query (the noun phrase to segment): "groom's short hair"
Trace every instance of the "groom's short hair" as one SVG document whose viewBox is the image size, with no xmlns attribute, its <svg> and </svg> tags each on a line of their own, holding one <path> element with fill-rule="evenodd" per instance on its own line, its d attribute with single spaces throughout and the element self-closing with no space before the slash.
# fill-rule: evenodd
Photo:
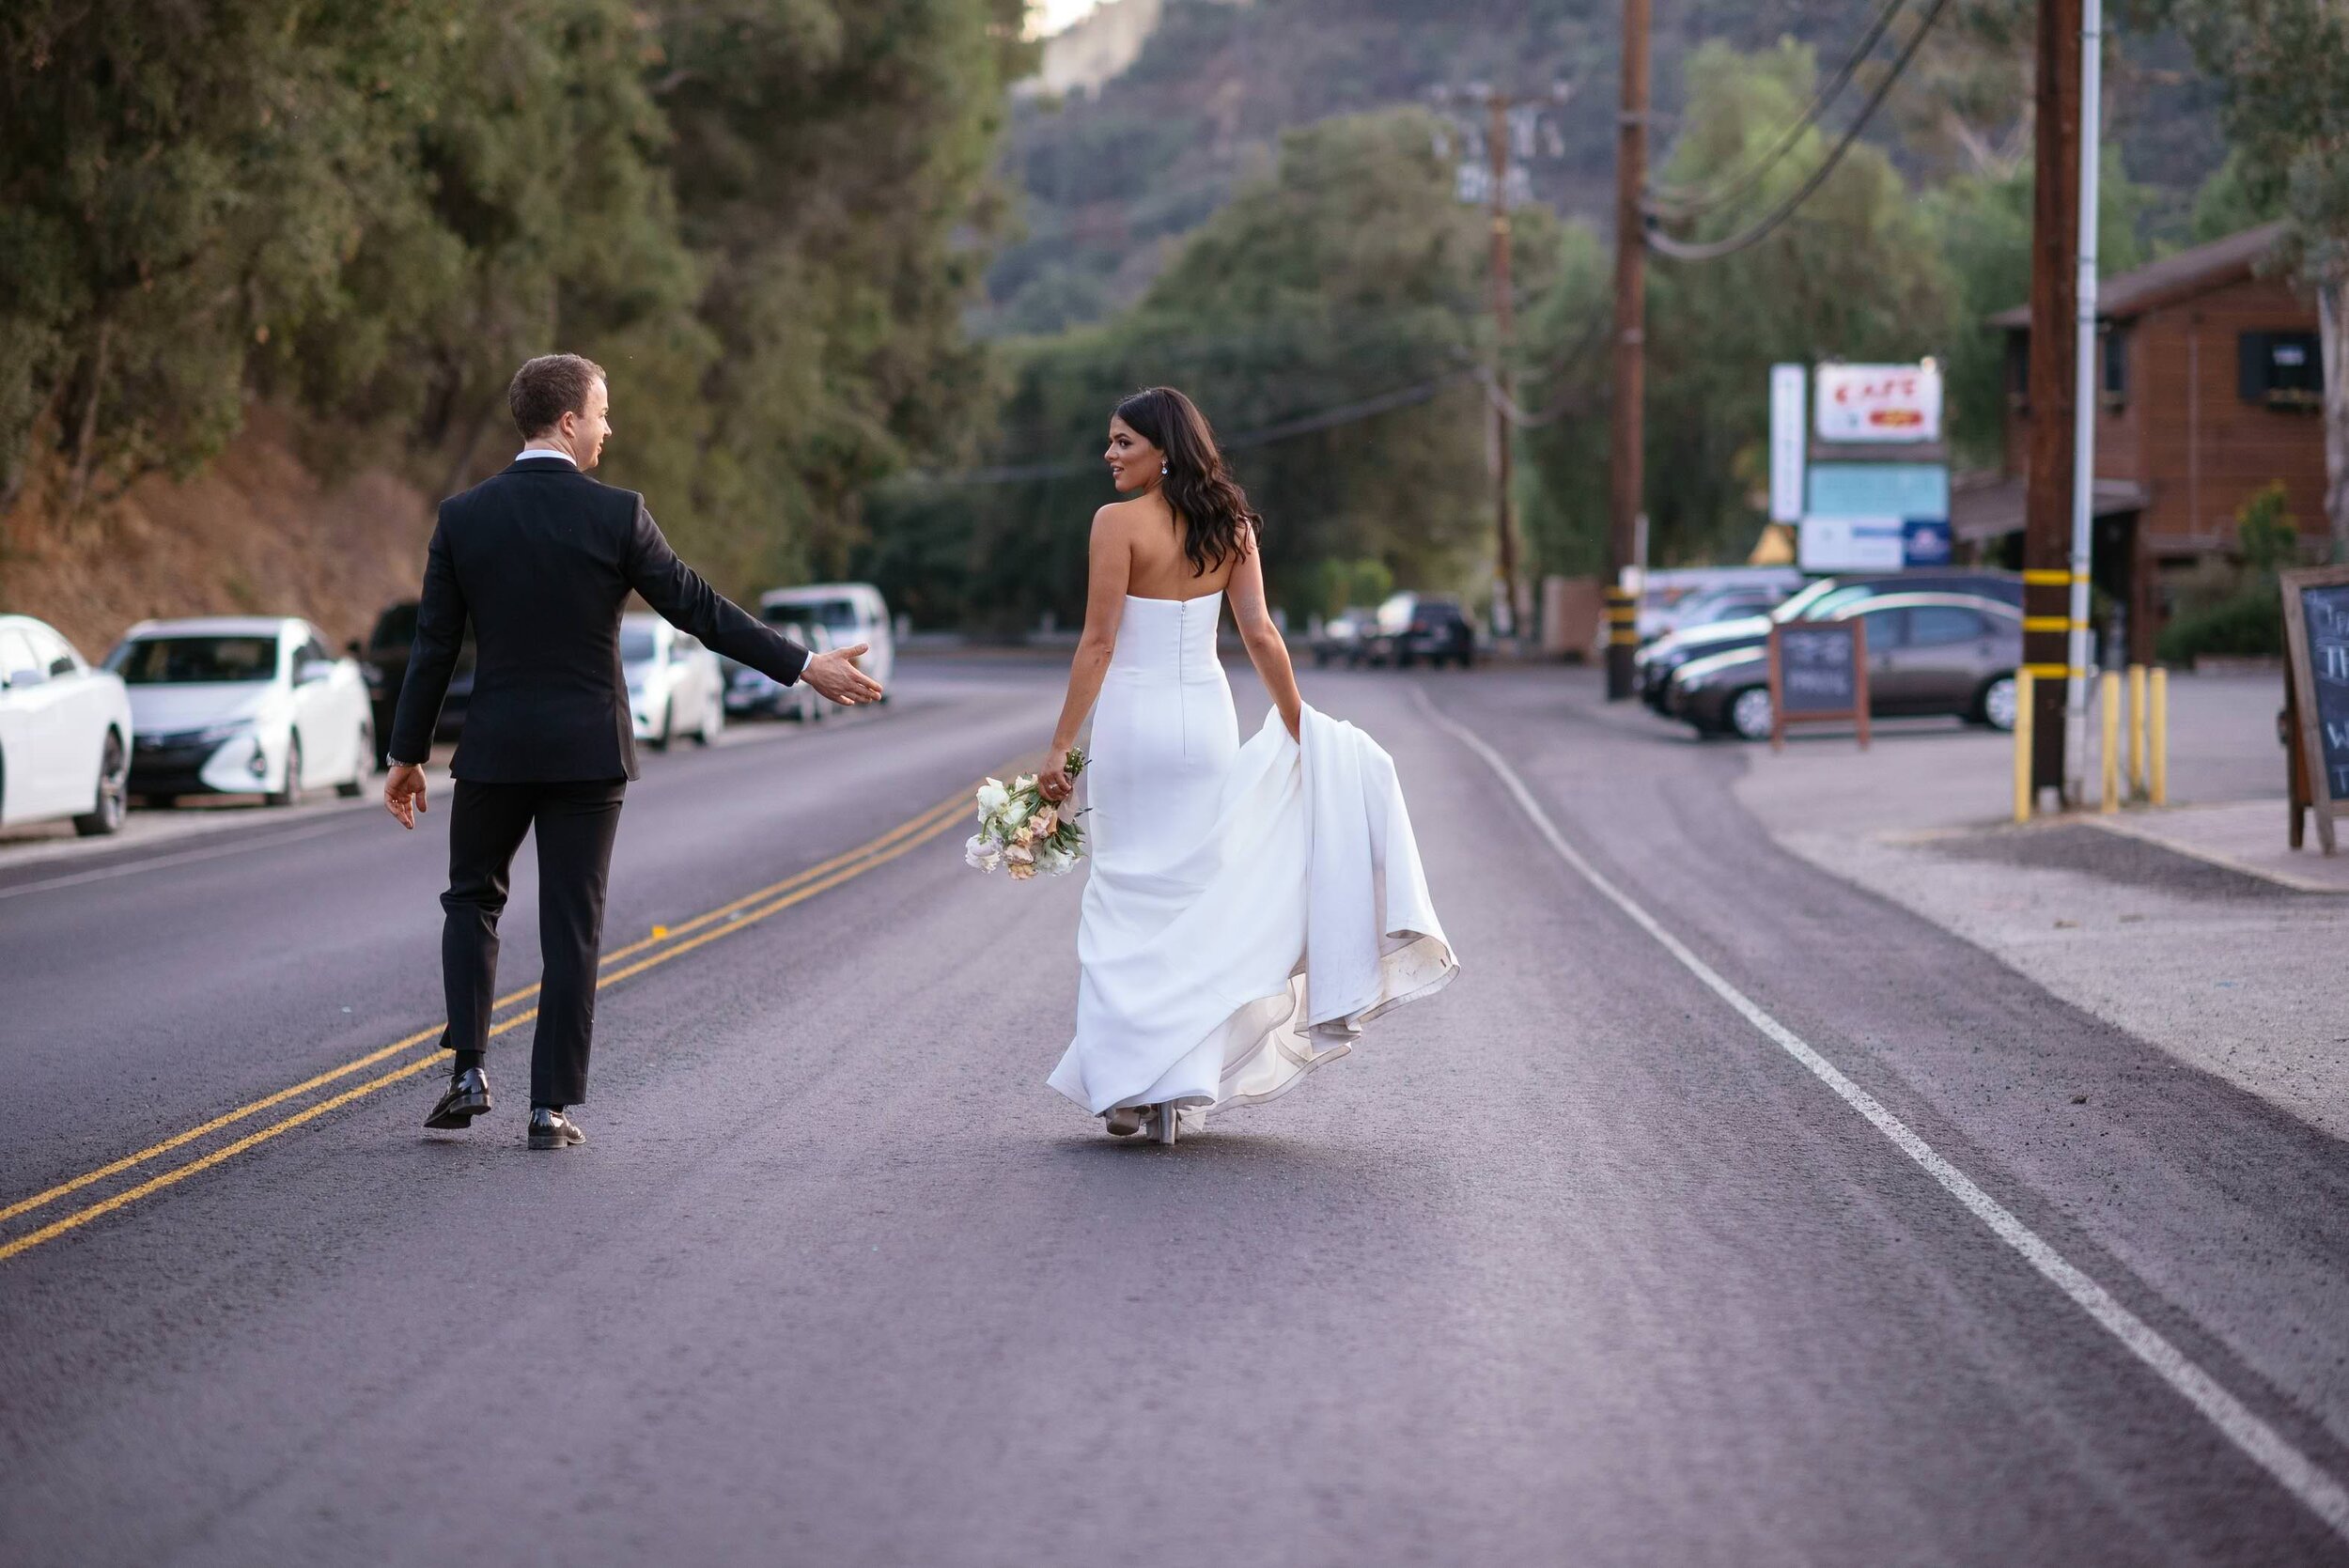
<svg viewBox="0 0 2349 1568">
<path fill-rule="evenodd" d="M 589 388 L 597 380 L 606 379 L 602 366 L 578 354 L 559 353 L 532 358 L 518 370 L 508 388 L 509 410 L 520 432 L 526 441 L 552 429 L 566 411 L 584 413 Z"/>
</svg>

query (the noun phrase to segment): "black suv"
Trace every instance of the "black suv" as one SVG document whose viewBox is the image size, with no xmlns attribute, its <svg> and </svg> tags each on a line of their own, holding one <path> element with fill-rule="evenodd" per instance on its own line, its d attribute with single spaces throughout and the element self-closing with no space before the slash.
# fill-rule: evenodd
<svg viewBox="0 0 2349 1568">
<path fill-rule="evenodd" d="M 351 649 L 360 658 L 369 688 L 379 769 L 389 765 L 384 751 L 392 733 L 395 711 L 413 644 L 418 608 L 416 599 L 394 601 L 381 612 L 364 648 Z M 435 731 L 435 740 L 456 739 L 461 729 L 474 681 L 475 650 L 469 626 Z"/>
<path fill-rule="evenodd" d="M 1406 624 L 1384 639 L 1395 666 L 1408 667 L 1423 660 L 1439 666 L 1449 660 L 1467 669 L 1474 660 L 1474 630 L 1455 598 L 1413 596 Z"/>
</svg>

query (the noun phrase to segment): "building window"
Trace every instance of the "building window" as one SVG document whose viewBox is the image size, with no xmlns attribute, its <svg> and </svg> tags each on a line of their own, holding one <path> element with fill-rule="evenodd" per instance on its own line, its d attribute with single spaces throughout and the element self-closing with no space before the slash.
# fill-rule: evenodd
<svg viewBox="0 0 2349 1568">
<path fill-rule="evenodd" d="M 2322 353 L 2317 334 L 2306 332 L 2257 332 L 2241 334 L 2238 341 L 2239 394 L 2243 400 L 2277 408 L 2315 409 L 2321 406 L 2323 390 Z"/>
<path fill-rule="evenodd" d="M 2102 400 L 2107 407 L 2119 408 L 2126 403 L 2128 393 L 2128 329 L 2117 324 L 2105 326 L 2101 333 L 2101 385 Z"/>
</svg>

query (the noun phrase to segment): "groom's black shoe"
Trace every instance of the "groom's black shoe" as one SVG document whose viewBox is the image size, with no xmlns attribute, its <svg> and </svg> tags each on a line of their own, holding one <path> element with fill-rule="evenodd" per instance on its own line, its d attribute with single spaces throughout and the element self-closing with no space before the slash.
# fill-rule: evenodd
<svg viewBox="0 0 2349 1568">
<path fill-rule="evenodd" d="M 582 1144 L 586 1141 L 584 1133 L 560 1110 L 545 1107 L 533 1107 L 528 1126 L 528 1147 L 533 1150 L 548 1150 Z"/>
<path fill-rule="evenodd" d="M 428 1129 L 460 1129 L 466 1127 L 474 1117 L 493 1109 L 486 1070 L 475 1067 L 456 1075 L 425 1124 Z"/>
</svg>

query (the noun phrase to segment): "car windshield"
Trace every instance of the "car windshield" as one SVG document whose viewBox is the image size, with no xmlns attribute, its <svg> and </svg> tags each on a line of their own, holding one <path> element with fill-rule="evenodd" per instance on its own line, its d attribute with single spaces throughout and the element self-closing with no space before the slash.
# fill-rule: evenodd
<svg viewBox="0 0 2349 1568">
<path fill-rule="evenodd" d="M 795 619 L 806 619 L 832 631 L 852 630 L 860 624 L 854 601 L 845 598 L 831 598 L 812 601 L 797 601 L 770 608 L 765 618 L 775 625 Z"/>
<path fill-rule="evenodd" d="M 1835 579 L 1822 579 L 1808 585 L 1783 601 L 1768 613 L 1772 619 L 1782 623 L 1807 618 L 1813 603 L 1836 588 Z"/>
<path fill-rule="evenodd" d="M 267 682 L 275 677 L 278 657 L 278 639 L 267 636 L 190 636 L 145 638 L 127 643 L 109 660 L 109 665 L 128 685 L 146 685 Z"/>
<path fill-rule="evenodd" d="M 657 642 L 653 629 L 646 627 L 623 627 L 620 637 L 620 654 L 624 662 L 634 663 L 651 660 L 657 657 Z"/>
</svg>

